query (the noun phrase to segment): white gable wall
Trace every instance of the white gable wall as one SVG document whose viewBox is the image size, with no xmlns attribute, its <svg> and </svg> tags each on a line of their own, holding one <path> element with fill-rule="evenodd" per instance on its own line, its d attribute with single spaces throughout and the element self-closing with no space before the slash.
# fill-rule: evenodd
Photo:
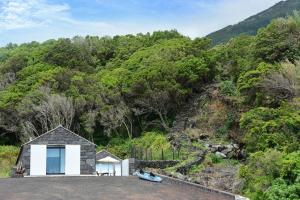
<svg viewBox="0 0 300 200">
<path fill-rule="evenodd" d="M 96 171 L 99 173 L 110 173 L 108 174 L 113 175 L 115 169 L 115 176 L 121 176 L 122 174 L 121 163 L 97 163 L 96 166 Z"/>
<path fill-rule="evenodd" d="M 46 175 L 46 155 L 47 149 L 46 145 L 31 145 L 30 148 L 30 175 L 34 175 L 32 176 L 39 175 Z"/>
<path fill-rule="evenodd" d="M 65 148 L 65 174 L 68 175 L 80 175 L 80 145 L 66 145 Z"/>
</svg>

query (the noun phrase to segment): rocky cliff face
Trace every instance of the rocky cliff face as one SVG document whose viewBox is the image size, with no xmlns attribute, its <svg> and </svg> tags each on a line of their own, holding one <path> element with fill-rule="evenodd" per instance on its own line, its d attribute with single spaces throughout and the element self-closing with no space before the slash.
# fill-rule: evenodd
<svg viewBox="0 0 300 200">
<path fill-rule="evenodd" d="M 183 162 L 174 167 L 170 170 L 165 170 L 161 173 L 178 178 L 211 187 L 232 192 L 237 192 L 242 184 L 237 177 L 239 162 L 246 156 L 239 141 L 238 134 L 239 136 L 238 122 L 239 120 L 238 111 L 231 102 L 221 97 L 219 94 L 217 85 L 209 85 L 203 93 L 194 95 L 187 104 L 183 106 L 176 117 L 168 137 L 174 148 L 185 149 L 185 154 L 183 157 Z"/>
</svg>

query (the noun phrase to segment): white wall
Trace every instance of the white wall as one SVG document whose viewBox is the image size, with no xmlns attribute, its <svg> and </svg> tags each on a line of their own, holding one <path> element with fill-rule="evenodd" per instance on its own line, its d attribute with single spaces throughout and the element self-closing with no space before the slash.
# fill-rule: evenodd
<svg viewBox="0 0 300 200">
<path fill-rule="evenodd" d="M 65 148 L 65 174 L 68 175 L 80 175 L 80 145 L 66 145 Z"/>
<path fill-rule="evenodd" d="M 122 161 L 122 176 L 129 176 L 129 159 L 126 159 Z"/>
<path fill-rule="evenodd" d="M 47 149 L 46 145 L 30 145 L 30 175 L 46 175 L 46 157 Z"/>
<path fill-rule="evenodd" d="M 114 175 L 119 176 L 121 176 L 121 163 L 97 163 L 96 166 L 96 171 L 100 173 L 108 173 L 112 174 L 114 173 L 114 169 L 115 167 L 116 174 Z"/>
</svg>

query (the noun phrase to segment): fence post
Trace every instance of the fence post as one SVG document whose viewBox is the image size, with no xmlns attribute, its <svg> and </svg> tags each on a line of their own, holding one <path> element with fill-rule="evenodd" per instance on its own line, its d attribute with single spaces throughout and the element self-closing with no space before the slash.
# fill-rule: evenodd
<svg viewBox="0 0 300 200">
<path fill-rule="evenodd" d="M 146 160 L 148 160 L 148 154 L 147 156 L 148 152 L 146 147 Z"/>
<path fill-rule="evenodd" d="M 164 152 L 162 148 L 161 155 L 162 160 L 164 160 Z"/>
<path fill-rule="evenodd" d="M 136 160 L 136 147 L 134 145 L 133 149 L 134 147 L 134 157 Z"/>
<path fill-rule="evenodd" d="M 173 147 L 173 160 L 175 160 L 175 149 Z"/>
</svg>

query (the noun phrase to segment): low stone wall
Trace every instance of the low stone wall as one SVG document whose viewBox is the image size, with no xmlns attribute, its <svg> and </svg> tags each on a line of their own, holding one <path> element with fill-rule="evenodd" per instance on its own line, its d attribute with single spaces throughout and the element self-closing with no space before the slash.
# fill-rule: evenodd
<svg viewBox="0 0 300 200">
<path fill-rule="evenodd" d="M 174 166 L 179 163 L 178 161 L 170 160 L 150 160 L 152 161 L 146 160 L 135 160 L 135 164 L 136 168 L 152 168 L 163 169 L 165 168 Z"/>
<path fill-rule="evenodd" d="M 129 173 L 132 175 L 136 170 L 146 168 L 152 168 L 163 169 L 165 168 L 174 166 L 179 163 L 179 161 L 171 160 L 139 160 L 132 158 L 130 159 L 129 160 Z"/>
</svg>

